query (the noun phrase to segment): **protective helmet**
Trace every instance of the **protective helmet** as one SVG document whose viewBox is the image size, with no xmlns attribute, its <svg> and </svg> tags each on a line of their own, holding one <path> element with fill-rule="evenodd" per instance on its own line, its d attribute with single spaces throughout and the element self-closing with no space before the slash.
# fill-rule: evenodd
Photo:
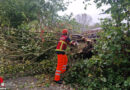
<svg viewBox="0 0 130 90">
<path fill-rule="evenodd" d="M 68 32 L 68 30 L 67 29 L 63 29 L 62 32 L 62 34 L 67 34 Z"/>
</svg>

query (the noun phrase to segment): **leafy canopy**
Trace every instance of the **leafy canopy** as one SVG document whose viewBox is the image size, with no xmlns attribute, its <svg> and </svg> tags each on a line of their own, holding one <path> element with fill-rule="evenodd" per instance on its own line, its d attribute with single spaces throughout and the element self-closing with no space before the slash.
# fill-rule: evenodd
<svg viewBox="0 0 130 90">
<path fill-rule="evenodd" d="M 66 9 L 66 6 L 64 2 L 62 1 L 64 0 L 47 0 L 49 1 L 45 0 L 1 0 L 0 5 L 0 25 L 3 26 L 8 26 L 17 28 L 20 25 L 24 23 L 26 23 L 30 22 L 34 20 L 41 20 L 48 25 L 52 23 L 53 21 L 57 22 L 55 20 L 58 16 L 57 12 L 62 10 L 62 11 Z"/>
</svg>

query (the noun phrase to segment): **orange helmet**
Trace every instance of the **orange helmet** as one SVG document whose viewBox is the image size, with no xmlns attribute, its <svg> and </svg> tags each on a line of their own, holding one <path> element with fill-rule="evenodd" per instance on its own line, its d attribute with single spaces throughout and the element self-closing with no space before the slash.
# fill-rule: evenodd
<svg viewBox="0 0 130 90">
<path fill-rule="evenodd" d="M 62 32 L 62 34 L 67 34 L 68 32 L 68 30 L 67 29 L 63 29 Z"/>
</svg>

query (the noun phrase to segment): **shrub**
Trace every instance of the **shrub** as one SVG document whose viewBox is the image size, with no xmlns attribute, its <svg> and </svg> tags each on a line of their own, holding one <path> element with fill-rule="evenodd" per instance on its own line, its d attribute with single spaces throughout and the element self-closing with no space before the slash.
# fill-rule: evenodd
<svg viewBox="0 0 130 90">
<path fill-rule="evenodd" d="M 94 51 L 98 52 L 96 54 L 96 55 L 91 58 L 92 59 L 82 61 L 77 63 L 74 67 L 70 69 L 65 79 L 66 83 L 70 83 L 76 87 L 81 89 L 85 88 L 93 90 L 127 90 L 130 88 L 129 81 L 129 75 L 130 71 L 129 64 L 130 64 L 129 59 L 130 59 L 129 52 L 129 39 L 128 41 L 129 36 L 128 35 L 129 31 L 124 27 L 118 27 L 114 26 L 113 22 L 105 20 L 103 25 L 104 29 L 104 31 L 100 33 L 100 39 L 97 40 L 97 42 L 94 47 Z"/>
</svg>

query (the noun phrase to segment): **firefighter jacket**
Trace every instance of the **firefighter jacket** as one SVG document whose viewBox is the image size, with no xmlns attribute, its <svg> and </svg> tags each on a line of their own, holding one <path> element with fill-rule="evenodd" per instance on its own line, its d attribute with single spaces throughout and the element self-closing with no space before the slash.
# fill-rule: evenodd
<svg viewBox="0 0 130 90">
<path fill-rule="evenodd" d="M 61 36 L 56 48 L 56 53 L 59 54 L 65 54 L 65 51 L 67 47 L 67 44 L 73 44 L 70 39 L 67 35 L 63 35 Z"/>
</svg>

